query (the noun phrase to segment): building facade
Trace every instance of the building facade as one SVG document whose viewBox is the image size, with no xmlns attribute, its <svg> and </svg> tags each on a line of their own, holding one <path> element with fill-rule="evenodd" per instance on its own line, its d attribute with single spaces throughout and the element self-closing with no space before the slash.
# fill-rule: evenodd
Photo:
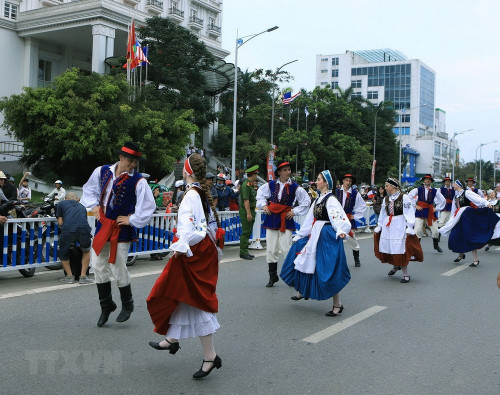
<svg viewBox="0 0 500 395">
<path fill-rule="evenodd" d="M 451 167 L 450 156 L 451 149 L 446 131 L 445 112 L 435 108 L 435 72 L 419 59 L 409 59 L 401 52 L 389 49 L 350 51 L 341 54 L 327 55 L 316 55 L 316 86 L 346 89 L 353 87 L 352 96 L 361 96 L 375 104 L 385 101 L 391 101 L 398 115 L 394 131 L 400 140 L 406 165 L 402 174 L 402 182 L 412 184 L 424 174 L 430 173 L 438 177 L 444 174 Z"/>
<path fill-rule="evenodd" d="M 8 96 L 22 92 L 23 87 L 35 87 L 46 86 L 57 76 L 69 68 L 74 67 L 103 74 L 109 70 L 104 61 L 108 57 L 125 56 L 126 52 L 129 26 L 133 18 L 137 26 L 143 25 L 148 17 L 157 16 L 168 18 L 193 32 L 217 58 L 223 59 L 230 53 L 221 47 L 222 0 L 81 0 L 77 1 L 61 0 L 1 0 L 3 13 L 0 17 L 0 39 L 9 60 L 2 63 L 0 67 L 6 77 L 0 88 L 0 96 Z M 0 131 L 0 142 L 9 140 L 4 131 Z"/>
</svg>

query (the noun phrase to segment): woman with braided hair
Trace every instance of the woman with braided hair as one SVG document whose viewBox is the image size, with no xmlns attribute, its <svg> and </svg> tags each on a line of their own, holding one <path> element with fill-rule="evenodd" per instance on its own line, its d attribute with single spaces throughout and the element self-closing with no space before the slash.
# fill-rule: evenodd
<svg viewBox="0 0 500 395">
<path fill-rule="evenodd" d="M 199 336 L 202 344 L 204 355 L 202 366 L 192 377 L 196 379 L 205 377 L 215 368 L 219 369 L 222 365 L 221 359 L 215 352 L 212 335 L 220 326 L 215 315 L 218 311 L 218 300 L 215 292 L 218 276 L 218 265 L 221 253 L 218 244 L 223 245 L 224 232 L 220 229 L 219 220 L 208 187 L 205 182 L 206 162 L 199 154 L 192 154 L 184 163 L 184 178 L 187 184 L 184 196 L 178 210 L 177 231 L 174 242 L 170 247 L 174 254 L 153 287 L 147 301 L 148 310 L 155 326 L 154 331 L 167 337 L 161 342 L 149 342 L 150 346 L 158 350 L 167 350 L 173 355 L 180 349 L 179 339 Z"/>
</svg>

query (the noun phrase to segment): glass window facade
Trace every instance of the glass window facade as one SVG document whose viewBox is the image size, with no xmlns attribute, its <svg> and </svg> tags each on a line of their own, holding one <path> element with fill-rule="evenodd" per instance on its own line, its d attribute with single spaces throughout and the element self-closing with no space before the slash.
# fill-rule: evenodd
<svg viewBox="0 0 500 395">
<path fill-rule="evenodd" d="M 402 129 L 401 127 L 402 135 L 410 135 L 410 128 L 408 127 L 403 127 Z M 395 135 L 399 135 L 400 131 L 400 129 L 399 127 L 395 127 L 394 129 L 393 127 L 393 131 Z"/>
<path fill-rule="evenodd" d="M 333 69 L 332 72 L 332 77 L 338 77 L 339 75 L 339 70 L 337 69 Z"/>
<path fill-rule="evenodd" d="M 368 91 L 367 94 L 367 99 L 378 99 L 378 91 Z"/>
<path fill-rule="evenodd" d="M 421 66 L 420 71 L 420 101 L 419 105 L 427 104 L 420 108 L 420 117 L 419 122 L 433 129 L 434 123 L 434 99 L 435 81 L 435 77 L 433 73 L 429 70 L 423 66 Z"/>
<path fill-rule="evenodd" d="M 332 58 L 332 65 L 339 65 L 339 58 Z"/>
<path fill-rule="evenodd" d="M 11 19 L 16 19 L 17 17 L 18 11 L 18 7 L 20 7 L 16 4 L 14 4 L 7 2 L 5 2 L 4 7 L 4 17 Z"/>
<path fill-rule="evenodd" d="M 338 89 L 339 85 L 338 81 L 332 81 L 331 85 L 332 89 Z"/>
<path fill-rule="evenodd" d="M 362 86 L 362 80 L 352 80 L 351 83 L 351 87 L 354 88 L 361 88 Z"/>
</svg>

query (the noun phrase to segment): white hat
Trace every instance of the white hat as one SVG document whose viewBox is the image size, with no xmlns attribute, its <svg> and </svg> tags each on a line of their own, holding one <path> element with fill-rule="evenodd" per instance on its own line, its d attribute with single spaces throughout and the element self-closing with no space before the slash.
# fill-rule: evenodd
<svg viewBox="0 0 500 395">
<path fill-rule="evenodd" d="M 179 180 L 177 181 L 176 181 L 174 185 L 175 185 L 176 189 L 177 188 L 184 185 L 184 181 L 183 180 Z"/>
<path fill-rule="evenodd" d="M 4 171 L 0 171 L 0 179 L 7 179 L 6 175 L 2 172 Z"/>
<path fill-rule="evenodd" d="M 55 183 L 56 185 L 58 183 L 62 185 L 64 183 L 60 180 L 56 180 Z"/>
</svg>

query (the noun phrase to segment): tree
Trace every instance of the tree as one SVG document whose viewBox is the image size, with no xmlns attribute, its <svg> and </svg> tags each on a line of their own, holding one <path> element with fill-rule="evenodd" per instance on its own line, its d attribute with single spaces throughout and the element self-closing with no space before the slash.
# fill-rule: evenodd
<svg viewBox="0 0 500 395">
<path fill-rule="evenodd" d="M 55 79 L 50 87 L 40 88 L 25 88 L 24 93 L 0 100 L 0 108 L 4 113 L 3 127 L 7 129 L 10 135 L 23 142 L 25 150 L 21 160 L 28 166 L 35 166 L 35 174 L 52 182 L 54 178 L 63 178 L 67 184 L 81 185 L 95 167 L 104 163 L 113 163 L 116 159 L 116 150 L 127 140 L 135 140 L 140 144 L 148 159 L 145 166 L 150 173 L 159 177 L 172 170 L 174 161 L 183 154 L 184 146 L 189 143 L 189 135 L 199 129 L 190 121 L 193 115 L 192 111 L 180 111 L 166 112 L 148 108 L 147 103 L 141 100 L 129 102 L 129 87 L 123 76 L 100 75 L 96 73 L 85 75 L 77 69 L 71 69 Z"/>
</svg>

